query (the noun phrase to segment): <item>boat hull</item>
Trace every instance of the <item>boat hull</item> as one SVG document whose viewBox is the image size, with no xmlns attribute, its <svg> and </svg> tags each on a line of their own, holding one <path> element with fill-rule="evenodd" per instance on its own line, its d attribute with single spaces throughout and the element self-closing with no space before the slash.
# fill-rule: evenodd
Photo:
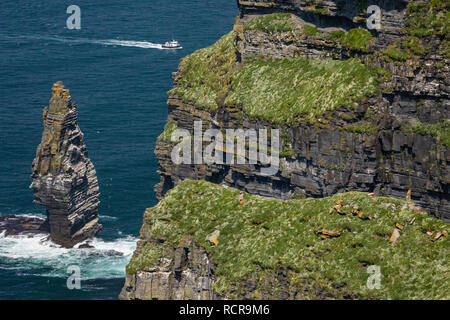
<svg viewBox="0 0 450 320">
<path fill-rule="evenodd" d="M 162 48 L 165 49 L 182 49 L 182 46 L 173 47 L 169 46 L 166 46 L 162 45 Z"/>
</svg>

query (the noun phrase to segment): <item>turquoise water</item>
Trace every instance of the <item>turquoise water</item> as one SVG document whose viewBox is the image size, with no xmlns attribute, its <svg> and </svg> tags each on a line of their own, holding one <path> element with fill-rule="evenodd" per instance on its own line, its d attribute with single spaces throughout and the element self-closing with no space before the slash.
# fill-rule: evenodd
<svg viewBox="0 0 450 320">
<path fill-rule="evenodd" d="M 234 0 L 169 0 L 101 1 L 19 1 L 3 0 L 0 11 L 0 215 L 10 214 L 44 216 L 45 209 L 32 203 L 32 193 L 29 188 L 31 164 L 42 135 L 42 111 L 51 97 L 50 88 L 55 81 L 62 80 L 70 90 L 72 98 L 78 107 L 80 128 L 84 133 L 89 155 L 96 168 L 101 192 L 100 219 L 104 227 L 102 232 L 93 242 L 96 249 L 81 250 L 57 248 L 37 237 L 28 239 L 0 237 L 0 299 L 116 299 L 123 284 L 125 267 L 135 247 L 144 209 L 157 203 L 152 188 L 160 180 L 156 173 L 157 163 L 153 152 L 156 139 L 163 129 L 167 115 L 166 93 L 172 86 L 171 73 L 176 70 L 180 58 L 198 49 L 212 44 L 221 36 L 231 30 L 238 9 Z M 81 7 L 81 30 L 67 30 L 66 25 L 66 7 L 75 3 Z M 67 290 L 67 267 L 75 264 L 81 267 L 81 290 Z M 160 44 L 173 38 L 181 42 L 183 49 L 175 51 L 159 49 Z M 123 256 L 109 256 L 110 249 L 120 252 Z"/>
</svg>

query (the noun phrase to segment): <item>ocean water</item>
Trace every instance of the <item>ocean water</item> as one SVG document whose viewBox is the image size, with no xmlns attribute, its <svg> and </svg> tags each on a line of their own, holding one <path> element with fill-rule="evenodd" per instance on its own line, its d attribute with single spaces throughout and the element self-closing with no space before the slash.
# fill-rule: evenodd
<svg viewBox="0 0 450 320">
<path fill-rule="evenodd" d="M 171 72 L 176 71 L 180 59 L 198 49 L 212 44 L 221 36 L 231 30 L 237 11 L 236 0 L 145 0 L 123 1 L 116 0 L 52 1 L 3 0 L 0 6 L 0 215 L 13 214 L 20 215 L 45 216 L 45 208 L 33 204 L 30 183 L 31 164 L 42 135 L 42 111 L 51 97 L 50 88 L 55 81 L 63 80 L 79 110 L 79 125 L 84 134 L 90 157 L 96 167 L 101 193 L 99 213 L 104 229 L 93 241 L 94 249 L 83 250 L 58 248 L 40 237 L 26 238 L 22 237 L 8 238 L 0 236 L 0 299 L 116 299 L 123 284 L 126 266 L 135 247 L 144 210 L 157 202 L 152 187 L 160 180 L 156 173 L 157 163 L 153 152 L 157 136 L 162 132 L 167 116 L 166 93 L 172 86 Z M 66 28 L 67 6 L 77 4 L 81 9 L 81 30 L 70 30 Z M 66 283 L 69 274 L 66 269 L 72 265 L 79 265 L 81 272 L 81 289 L 68 290 Z M 161 50 L 160 45 L 173 38 L 181 42 L 183 50 Z M 108 254 L 118 252 L 123 256 Z"/>
</svg>

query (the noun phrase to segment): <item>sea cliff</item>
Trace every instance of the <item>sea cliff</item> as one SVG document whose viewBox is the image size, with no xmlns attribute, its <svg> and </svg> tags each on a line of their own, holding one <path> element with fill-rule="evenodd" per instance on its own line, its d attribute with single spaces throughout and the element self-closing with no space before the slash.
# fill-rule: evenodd
<svg viewBox="0 0 450 320">
<path fill-rule="evenodd" d="M 448 265 L 436 255 L 422 256 L 419 252 L 442 242 L 441 254 L 449 255 L 447 236 L 434 238 L 446 229 L 450 220 L 449 169 L 449 42 L 448 1 L 411 1 L 373 2 L 382 8 L 380 29 L 367 29 L 367 5 L 361 1 L 288 1 L 238 1 L 239 12 L 233 30 L 212 46 L 198 51 L 180 61 L 179 70 L 173 74 L 174 88 L 169 92 L 167 124 L 156 145 L 161 181 L 155 188 L 160 204 L 146 211 L 137 250 L 127 270 L 127 279 L 120 298 L 134 299 L 275 298 L 448 298 L 450 294 L 438 277 L 429 279 L 430 287 L 416 277 L 396 281 L 396 274 L 402 267 L 407 275 L 423 263 L 441 271 L 423 270 L 424 274 L 448 274 Z M 175 128 L 194 132 L 194 122 L 201 120 L 204 129 L 248 129 L 275 128 L 282 132 L 279 172 L 270 176 L 261 174 L 257 164 L 173 164 L 170 154 L 175 144 L 170 138 Z M 251 201 L 260 202 L 256 195 L 276 199 L 267 201 L 274 207 L 266 210 L 256 205 L 232 214 L 237 202 L 221 196 L 230 187 L 252 195 Z M 382 266 L 385 288 L 380 291 L 370 291 L 363 287 L 368 277 L 367 266 L 383 264 L 386 258 L 392 265 Z M 340 222 L 334 220 L 332 204 L 342 199 L 348 210 Z M 325 256 L 344 246 L 351 257 L 365 256 L 345 263 L 344 253 L 327 262 Z M 306 211 L 289 209 L 278 213 L 287 216 L 279 221 L 270 214 L 292 204 L 310 208 Z M 367 229 L 345 224 L 354 215 L 358 224 L 376 224 L 380 229 Z M 205 180 L 214 184 L 200 183 L 204 192 L 182 182 L 186 180 Z M 204 238 L 216 231 L 220 232 L 218 245 L 211 245 Z M 349 278 L 323 267 L 327 263 L 353 275 Z M 234 224 L 239 215 L 246 216 L 240 228 L 223 230 Z M 184 229 L 184 220 L 197 213 L 202 216 Z M 187 192 L 185 196 L 199 206 L 186 209 L 185 197 L 172 198 Z M 398 233 L 405 246 L 389 242 L 389 237 Z M 259 239 L 266 232 L 281 235 L 278 240 Z M 272 251 L 272 256 L 254 256 L 248 252 Z M 239 267 L 239 261 L 247 261 L 235 278 L 231 270 Z M 412 247 L 418 251 L 404 263 L 399 261 L 408 255 Z M 230 206 L 230 211 L 224 217 L 218 216 L 221 208 Z M 217 191 L 217 196 L 203 197 L 209 189 Z M 378 200 L 370 205 L 364 201 L 368 197 Z M 405 287 L 396 294 L 394 288 L 404 283 Z M 309 224 L 309 214 L 320 222 Z M 185 190 L 186 186 L 199 192 L 191 194 Z M 243 232 L 245 244 L 237 245 Z M 272 221 L 273 225 L 264 227 L 264 221 Z M 258 215 L 271 215 L 260 221 Z M 332 231 L 328 236 L 318 230 Z M 419 217 L 427 222 L 417 224 Z M 297 249 L 298 241 L 305 245 Z M 439 225 L 439 231 L 430 225 Z M 300 251 L 303 260 L 297 260 Z"/>
</svg>

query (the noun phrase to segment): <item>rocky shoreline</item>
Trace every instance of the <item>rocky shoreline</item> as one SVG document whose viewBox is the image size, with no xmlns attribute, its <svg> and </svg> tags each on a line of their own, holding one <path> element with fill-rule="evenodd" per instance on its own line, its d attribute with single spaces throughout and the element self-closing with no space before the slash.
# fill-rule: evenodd
<svg viewBox="0 0 450 320">
<path fill-rule="evenodd" d="M 7 237 L 10 236 L 20 236 L 18 235 L 33 236 L 39 234 L 49 234 L 49 228 L 44 219 L 39 218 L 35 217 L 31 217 L 12 215 L 6 215 L 0 217 L 0 233 Z"/>
</svg>

